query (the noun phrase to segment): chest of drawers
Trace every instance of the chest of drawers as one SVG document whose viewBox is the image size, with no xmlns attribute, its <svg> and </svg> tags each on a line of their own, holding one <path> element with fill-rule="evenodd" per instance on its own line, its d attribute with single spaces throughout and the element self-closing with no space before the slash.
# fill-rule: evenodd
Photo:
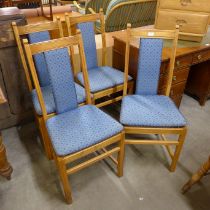
<svg viewBox="0 0 210 210">
<path fill-rule="evenodd" d="M 210 0 L 158 0 L 157 11 L 156 16 L 155 27 L 158 29 L 174 29 L 176 24 L 180 26 L 180 39 L 186 40 L 197 41 L 201 41 L 204 35 L 206 34 L 208 27 L 210 16 Z"/>
</svg>

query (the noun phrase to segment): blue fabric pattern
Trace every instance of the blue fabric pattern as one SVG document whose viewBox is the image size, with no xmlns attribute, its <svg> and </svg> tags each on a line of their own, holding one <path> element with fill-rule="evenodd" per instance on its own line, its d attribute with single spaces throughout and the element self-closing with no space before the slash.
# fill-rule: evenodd
<svg viewBox="0 0 210 210">
<path fill-rule="evenodd" d="M 120 118 L 120 122 L 124 125 L 129 126 L 154 127 L 182 127 L 186 125 L 186 121 L 182 114 L 179 111 L 172 100 L 169 97 L 160 95 L 146 95 L 142 96 L 138 95 L 129 95 L 125 97 L 124 97 L 122 101 Z"/>
<path fill-rule="evenodd" d="M 49 75 L 47 70 L 47 66 L 45 60 L 44 55 L 45 54 L 41 53 L 33 56 L 35 64 L 35 65 L 37 72 L 41 88 L 42 87 L 50 85 Z M 32 43 L 42 42 L 45 41 L 50 40 L 50 36 L 48 31 L 42 31 L 44 32 L 40 32 L 32 33 L 28 35 L 29 39 L 29 42 Z"/>
<path fill-rule="evenodd" d="M 124 80 L 124 73 L 118 70 L 108 66 L 102 66 L 104 67 L 100 67 L 92 69 L 88 71 L 88 75 L 90 84 L 90 89 L 92 93 L 96 92 L 109 88 L 113 87 L 117 85 L 123 84 Z M 77 76 L 77 78 L 82 85 L 84 86 L 84 82 L 82 72 L 79 72 Z M 128 79 L 130 80 L 132 79 L 129 75 Z"/>
<path fill-rule="evenodd" d="M 56 111 L 58 114 L 69 111 L 77 107 L 77 99 L 75 87 L 74 82 L 74 78 L 70 62 L 70 59 L 67 48 L 62 48 L 64 49 L 60 49 L 49 51 L 44 53 L 47 65 L 53 93 L 54 98 L 56 107 Z"/>
<path fill-rule="evenodd" d="M 52 90 L 51 86 L 46 86 L 41 88 L 45 104 L 46 108 L 48 114 L 53 113 L 56 111 L 54 99 Z M 80 103 L 84 103 L 86 101 L 86 97 L 85 90 L 83 87 L 76 83 L 75 84 L 76 91 L 77 97 L 77 101 L 80 105 Z M 31 91 L 32 99 L 32 100 L 34 107 L 35 110 L 38 115 L 42 115 L 42 111 L 38 100 L 38 96 L 36 91 L 35 89 Z"/>
<path fill-rule="evenodd" d="M 74 153 L 81 150 L 98 143 L 103 141 L 119 133 L 123 130 L 123 126 L 108 115 L 103 112 L 99 109 L 94 106 L 90 105 L 86 105 L 62 114 L 57 115 L 47 120 L 46 124 L 52 143 L 54 149 L 57 155 L 62 156 Z"/>
<path fill-rule="evenodd" d="M 94 23 L 92 22 L 84 22 L 86 23 L 82 23 L 78 24 L 78 27 L 81 31 L 82 36 L 83 40 L 85 54 L 86 58 L 87 68 L 88 70 L 94 68 L 98 67 L 97 58 L 96 44 L 95 40 Z"/>
<path fill-rule="evenodd" d="M 138 69 L 136 85 L 136 91 L 135 93 L 139 95 L 149 95 L 147 94 L 153 95 L 157 94 L 158 85 L 159 79 L 160 70 L 162 51 L 163 45 L 163 41 L 162 39 L 142 38 L 141 40 L 140 38 L 140 43 L 138 65 Z"/>
</svg>

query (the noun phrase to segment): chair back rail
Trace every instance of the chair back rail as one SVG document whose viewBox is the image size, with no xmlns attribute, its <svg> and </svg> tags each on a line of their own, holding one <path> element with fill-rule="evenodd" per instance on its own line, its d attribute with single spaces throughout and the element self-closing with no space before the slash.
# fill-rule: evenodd
<svg viewBox="0 0 210 210">
<path fill-rule="evenodd" d="M 83 74 L 87 76 L 86 59 L 85 61 L 84 50 L 82 40 L 82 38 L 80 33 L 78 30 L 77 35 L 74 36 L 61 38 L 47 41 L 39 43 L 29 44 L 27 39 L 23 40 L 27 58 L 28 59 L 30 70 L 31 68 L 32 77 L 35 87 L 37 91 L 38 98 L 42 111 L 44 120 L 50 119 L 51 115 L 48 115 L 46 109 L 45 105 L 44 100 L 38 78 L 37 73 L 33 59 L 33 55 L 40 53 L 44 53 L 49 51 L 72 47 L 76 45 L 77 46 L 79 47 L 79 51 L 81 59 L 82 66 L 82 70 Z M 85 87 L 86 93 L 86 99 L 88 104 L 92 103 L 91 102 L 91 98 L 90 94 L 89 85 L 87 82 L 87 87 Z"/>
<path fill-rule="evenodd" d="M 179 32 L 179 28 L 177 25 L 175 30 L 166 30 L 147 29 L 139 31 L 132 31 L 131 28 L 131 24 L 127 24 L 127 36 L 126 43 L 125 62 L 125 67 L 124 71 L 125 71 L 124 77 L 124 81 L 123 96 L 127 95 L 127 90 L 129 63 L 130 48 L 130 44 L 132 37 L 138 37 L 140 38 L 140 42 L 141 44 L 141 39 L 161 39 L 172 40 L 172 45 L 170 54 L 169 59 L 170 59 L 168 73 L 168 78 L 167 78 L 165 94 L 167 96 L 169 96 L 172 83 L 172 79 L 173 75 L 175 61 L 177 46 Z M 141 45 L 140 48 L 141 50 Z M 149 82 L 151 81 L 146 81 Z"/>
<path fill-rule="evenodd" d="M 33 88 L 33 84 L 31 80 L 30 72 L 27 64 L 25 55 L 24 50 L 22 44 L 22 38 L 20 37 L 33 33 L 48 31 L 59 30 L 59 33 L 60 37 L 63 37 L 63 32 L 62 25 L 59 17 L 58 19 L 57 17 L 56 21 L 50 22 L 46 22 L 42 24 L 34 24 L 22 26 L 17 26 L 16 22 L 12 22 L 12 26 L 14 33 L 15 39 L 17 44 L 21 59 L 24 71 L 29 89 L 31 91 Z"/>
</svg>

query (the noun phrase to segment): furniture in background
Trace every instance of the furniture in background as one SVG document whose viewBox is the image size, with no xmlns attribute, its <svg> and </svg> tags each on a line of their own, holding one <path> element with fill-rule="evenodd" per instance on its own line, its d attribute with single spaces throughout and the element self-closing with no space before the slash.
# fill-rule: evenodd
<svg viewBox="0 0 210 210">
<path fill-rule="evenodd" d="M 84 51 L 81 34 L 80 33 L 75 36 L 71 36 L 50 41 L 43 43 L 39 43 L 28 45 L 25 40 L 25 48 L 34 83 L 41 102 L 41 108 L 46 125 L 54 150 L 53 154 L 60 176 L 67 204 L 72 202 L 71 189 L 69 184 L 68 175 L 72 174 L 109 156 L 117 166 L 117 172 L 118 176 L 123 176 L 124 138 L 123 126 L 112 118 L 94 106 L 90 105 L 91 99 L 88 83 L 85 83 L 86 96 L 88 105 L 78 107 L 73 73 L 68 48 L 78 46 L 81 59 L 82 73 L 87 75 L 87 70 Z M 56 107 L 56 111 L 55 115 L 51 116 L 47 114 L 42 94 L 32 56 L 40 53 L 44 53 L 50 78 Z M 103 151 L 94 157 L 84 160 L 76 165 L 69 168 L 69 163 L 93 153 L 98 152 Z M 116 161 L 111 155 L 114 153 L 118 153 L 118 157 Z M 114 146 L 110 149 L 106 148 L 110 145 Z"/>
<path fill-rule="evenodd" d="M 11 179 L 11 175 L 13 170 L 10 164 L 7 159 L 5 146 L 3 144 L 1 134 L 0 132 L 0 175 L 7 178 L 9 180 Z M 0 104 L 6 103 L 6 100 L 0 87 Z"/>
<path fill-rule="evenodd" d="M 31 109 L 32 105 L 25 78 L 21 62 L 16 45 L 11 25 L 11 22 L 14 21 L 19 25 L 26 24 L 25 16 L 21 13 L 19 9 L 14 7 L 8 7 L 6 8 L 1 8 L 0 11 L 0 65 L 0 85 L 5 96 L 7 100 L 7 103 L 0 105 L 0 127 L 1 129 L 13 126 L 18 124 L 32 119 L 32 114 Z"/>
<path fill-rule="evenodd" d="M 169 96 L 173 77 L 173 73 L 179 32 L 178 28 L 172 31 L 166 30 L 161 30 L 147 29 L 140 31 L 131 31 L 131 27 L 128 23 L 125 57 L 125 74 L 122 104 L 121 103 L 120 120 L 124 127 L 125 133 L 130 135 L 125 137 L 125 144 L 160 145 L 165 146 L 171 159 L 170 171 L 174 173 L 178 161 L 185 138 L 187 130 L 186 121 Z M 129 68 L 130 44 L 131 38 L 135 36 L 140 38 L 139 45 L 139 51 L 136 84 L 136 89 L 134 95 L 127 95 L 128 70 Z M 163 40 L 171 40 L 172 44 L 170 48 L 169 57 L 169 68 L 166 77 L 166 87 L 164 92 L 162 95 L 158 95 L 158 86 L 163 46 Z M 157 136 L 157 138 L 148 140 L 148 136 L 152 134 Z M 141 139 L 141 137 L 135 135 L 146 135 L 146 139 Z M 174 134 L 174 138 L 170 137 Z"/>
<path fill-rule="evenodd" d="M 71 30 L 72 26 L 81 30 L 84 46 L 88 72 L 88 76 L 84 78 L 81 71 L 75 75 L 80 84 L 85 88 L 85 82 L 88 81 L 90 88 L 93 103 L 98 107 L 101 107 L 113 103 L 122 99 L 122 94 L 119 93 L 123 91 L 124 74 L 120 71 L 111 67 L 106 66 L 106 40 L 104 28 L 104 16 L 102 12 L 98 13 L 77 17 L 72 17 L 66 16 L 66 21 L 69 35 L 73 34 Z M 94 21 L 101 21 L 101 26 L 102 48 L 102 66 L 98 66 L 97 53 L 95 38 L 94 25 Z M 132 92 L 133 86 L 133 82 L 131 77 L 129 75 L 129 80 L 128 87 L 130 92 Z"/>
<path fill-rule="evenodd" d="M 210 27 L 207 34 L 200 43 L 196 42 L 185 41 L 179 40 L 174 71 L 172 87 L 171 88 L 170 96 L 178 107 L 180 105 L 183 93 L 185 91 L 196 96 L 204 106 L 203 99 L 207 100 L 209 95 L 209 91 L 210 77 L 205 75 L 210 75 L 209 61 L 210 63 Z M 113 67 L 124 71 L 125 52 L 126 38 L 126 32 L 119 32 L 114 35 L 113 58 Z M 139 40 L 133 38 L 131 41 L 129 73 L 135 81 L 136 75 L 138 62 Z M 161 69 L 161 73 L 159 81 L 159 93 L 162 94 L 165 89 L 166 74 L 168 70 L 168 52 L 167 47 L 171 43 L 165 42 L 165 48 L 163 49 L 163 53 Z M 189 88 L 194 86 L 198 86 L 197 82 L 202 86 L 195 91 L 195 88 Z M 198 82 L 205 76 L 205 81 L 204 83 Z M 135 31 L 142 30 L 144 27 L 136 29 L 131 29 Z M 189 79 L 193 76 L 193 80 Z M 194 76 L 195 72 L 197 76 Z"/>
<path fill-rule="evenodd" d="M 187 192 L 189 190 L 190 190 L 193 185 L 197 183 L 201 180 L 203 176 L 207 175 L 210 169 L 210 155 L 209 158 L 201 167 L 198 171 L 194 174 L 193 175 L 189 181 L 183 186 L 182 191 L 183 194 Z"/>
<path fill-rule="evenodd" d="M 108 32 L 116 31 L 124 29 L 127 27 L 127 23 L 131 23 L 133 28 L 137 27 L 149 25 L 154 24 L 157 0 L 111 0 L 106 10 L 105 17 L 105 31 Z M 100 24 L 99 21 L 96 25 L 97 28 L 100 28 Z"/>
<path fill-rule="evenodd" d="M 87 0 L 85 4 L 85 7 L 81 7 L 80 3 L 79 5 L 78 2 L 79 1 L 74 1 L 74 5 L 77 7 L 78 11 L 82 14 L 89 14 L 92 12 L 88 9 L 90 9 L 96 13 L 99 13 L 101 8 L 102 9 L 103 9 L 104 14 L 106 14 L 106 11 L 109 4 L 112 0 Z"/>
<path fill-rule="evenodd" d="M 157 11 L 156 15 L 155 28 L 165 30 L 170 29 L 174 29 L 176 24 L 180 26 L 180 34 L 179 38 L 185 40 L 199 41 L 200 42 L 205 35 L 207 31 L 210 18 L 210 5 L 209 0 L 198 0 L 200 1 L 194 0 L 158 0 Z"/>
</svg>

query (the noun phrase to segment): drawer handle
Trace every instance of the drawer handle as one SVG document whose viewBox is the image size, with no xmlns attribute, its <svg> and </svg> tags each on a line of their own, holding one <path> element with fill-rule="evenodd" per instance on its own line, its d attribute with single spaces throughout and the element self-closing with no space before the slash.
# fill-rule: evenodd
<svg viewBox="0 0 210 210">
<path fill-rule="evenodd" d="M 176 61 L 176 65 L 179 66 L 180 66 L 180 61 Z"/>
<path fill-rule="evenodd" d="M 180 0 L 180 4 L 183 6 L 186 6 L 192 3 L 191 0 Z"/>
<path fill-rule="evenodd" d="M 177 76 L 173 76 L 173 81 L 176 81 L 177 78 L 175 77 Z"/>
<path fill-rule="evenodd" d="M 182 19 L 178 20 L 176 20 L 176 24 L 178 24 L 180 26 L 186 25 L 187 23 L 188 22 Z"/>
<path fill-rule="evenodd" d="M 201 60 L 202 56 L 200 55 L 198 55 L 197 58 L 199 60 Z"/>
</svg>

